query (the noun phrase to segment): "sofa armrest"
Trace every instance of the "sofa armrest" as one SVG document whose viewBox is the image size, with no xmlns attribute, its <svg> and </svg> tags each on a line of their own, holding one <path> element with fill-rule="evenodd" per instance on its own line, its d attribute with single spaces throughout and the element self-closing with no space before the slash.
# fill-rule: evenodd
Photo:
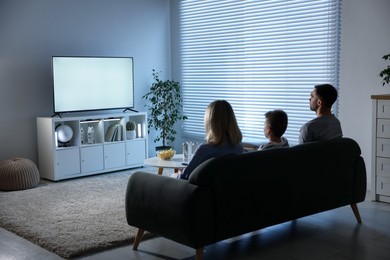
<svg viewBox="0 0 390 260">
<path fill-rule="evenodd" d="M 126 217 L 128 224 L 165 237 L 167 238 L 194 248 L 198 248 L 214 242 L 215 238 L 214 224 L 215 216 L 213 201 L 210 189 L 201 187 L 191 184 L 187 181 L 164 176 L 157 175 L 146 172 L 139 171 L 132 174 L 128 182 L 125 200 Z"/>
<path fill-rule="evenodd" d="M 367 187 L 367 183 L 366 170 L 365 163 L 363 157 L 359 156 L 356 161 L 355 167 L 354 184 L 354 192 L 353 203 L 356 203 L 364 201 L 365 199 Z"/>
</svg>

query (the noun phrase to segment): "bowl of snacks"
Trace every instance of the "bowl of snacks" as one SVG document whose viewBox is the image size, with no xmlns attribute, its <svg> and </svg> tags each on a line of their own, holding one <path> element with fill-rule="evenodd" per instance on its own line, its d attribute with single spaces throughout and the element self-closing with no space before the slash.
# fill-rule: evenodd
<svg viewBox="0 0 390 260">
<path fill-rule="evenodd" d="M 161 150 L 157 151 L 157 157 L 158 157 L 164 160 L 170 160 L 175 154 L 175 149 L 174 151 L 171 147 L 171 149 L 165 150 Z"/>
</svg>

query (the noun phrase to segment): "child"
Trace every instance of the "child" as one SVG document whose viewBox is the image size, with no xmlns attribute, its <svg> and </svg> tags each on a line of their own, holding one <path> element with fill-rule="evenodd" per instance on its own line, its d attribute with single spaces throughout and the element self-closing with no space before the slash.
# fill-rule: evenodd
<svg viewBox="0 0 390 260">
<path fill-rule="evenodd" d="M 259 147 L 258 150 L 272 149 L 276 148 L 289 147 L 288 140 L 282 136 L 285 132 L 287 128 L 288 122 L 288 117 L 286 113 L 282 110 L 275 110 L 271 111 L 268 111 L 265 115 L 264 135 L 270 141 L 266 144 L 264 144 Z"/>
</svg>

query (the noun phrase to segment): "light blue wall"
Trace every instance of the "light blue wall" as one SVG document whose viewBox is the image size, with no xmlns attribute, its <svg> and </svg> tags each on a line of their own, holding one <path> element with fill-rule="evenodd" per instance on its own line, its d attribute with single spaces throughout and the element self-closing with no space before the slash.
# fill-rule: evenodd
<svg viewBox="0 0 390 260">
<path fill-rule="evenodd" d="M 37 161 L 37 146 L 35 117 L 40 116 L 49 116 L 53 114 L 50 59 L 52 55 L 114 55 L 133 56 L 135 61 L 136 110 L 145 110 L 144 103 L 141 97 L 146 91 L 152 81 L 151 72 L 153 68 L 163 71 L 164 76 L 180 80 L 180 52 L 177 42 L 179 34 L 177 23 L 177 0 L 66 0 L 36 0 L 32 1 L 12 0 L 0 0 L 0 161 L 15 156 L 22 156 Z M 340 85 L 341 89 L 339 113 L 345 136 L 352 137 L 360 144 L 367 167 L 370 183 L 371 155 L 371 140 L 372 132 L 371 123 L 372 111 L 370 95 L 377 94 L 390 93 L 390 86 L 383 88 L 377 75 L 386 65 L 380 58 L 385 54 L 390 52 L 390 31 L 387 27 L 390 23 L 390 0 L 342 0 L 341 36 Z M 152 154 L 155 145 L 150 137 L 149 142 L 149 150 Z M 176 149 L 180 149 L 181 138 L 179 134 Z"/>
<path fill-rule="evenodd" d="M 0 157 L 0 161 L 16 156 L 29 158 L 37 162 L 36 116 L 53 116 L 51 70 L 51 55 L 89 55 L 130 56 L 134 57 L 135 91 L 135 109 L 145 111 L 144 102 L 141 98 L 146 91 L 152 81 L 151 73 L 153 68 L 161 70 L 164 76 L 171 74 L 170 32 L 170 0 L 82 0 L 36 0 L 32 1 L 10 0 L 0 0 Z M 154 144 L 149 140 L 149 150 L 154 150 Z"/>
</svg>

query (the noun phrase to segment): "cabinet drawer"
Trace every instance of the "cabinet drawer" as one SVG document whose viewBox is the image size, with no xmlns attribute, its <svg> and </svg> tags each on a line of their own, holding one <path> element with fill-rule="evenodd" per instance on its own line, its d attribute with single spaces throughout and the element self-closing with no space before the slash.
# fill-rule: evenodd
<svg viewBox="0 0 390 260">
<path fill-rule="evenodd" d="M 383 176 L 384 177 L 389 177 L 390 179 L 390 158 L 385 158 L 377 157 L 377 170 L 376 168 L 377 175 Z"/>
<path fill-rule="evenodd" d="M 388 138 L 390 138 L 390 119 L 378 119 L 377 124 L 377 137 Z"/>
<path fill-rule="evenodd" d="M 382 177 L 378 176 L 377 181 L 377 194 L 388 196 L 390 196 L 390 178 L 386 177 Z"/>
<path fill-rule="evenodd" d="M 385 118 L 390 119 L 390 100 L 378 100 L 377 115 L 378 118 Z"/>
<path fill-rule="evenodd" d="M 377 156 L 384 157 L 390 157 L 390 139 L 377 138 Z"/>
</svg>

